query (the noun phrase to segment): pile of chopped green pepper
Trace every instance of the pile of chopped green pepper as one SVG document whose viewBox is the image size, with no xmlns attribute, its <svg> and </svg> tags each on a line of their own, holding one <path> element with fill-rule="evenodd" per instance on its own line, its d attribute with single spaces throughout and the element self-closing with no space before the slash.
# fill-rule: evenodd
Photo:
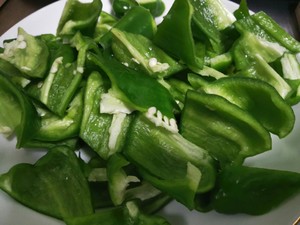
<svg viewBox="0 0 300 225">
<path fill-rule="evenodd" d="M 60 219 L 69 225 L 114 224 L 170 224 L 167 220 L 154 214 L 173 199 L 190 209 L 205 212 L 211 210 L 229 214 L 240 213 L 259 215 L 268 212 L 293 195 L 300 192 L 300 173 L 249 167 L 244 166 L 245 159 L 272 150 L 272 134 L 284 139 L 294 129 L 295 117 L 292 106 L 300 102 L 300 43 L 287 33 L 271 18 L 263 12 L 251 14 L 244 0 L 234 13 L 229 12 L 220 0 L 175 0 L 159 25 L 155 24 L 155 17 L 160 16 L 165 9 L 162 0 L 116 0 L 112 2 L 113 13 L 103 12 L 101 0 L 82 3 L 78 0 L 67 0 L 55 34 L 30 35 L 20 27 L 16 39 L 6 41 L 0 51 L 0 132 L 6 136 L 16 135 L 16 148 L 47 149 L 46 154 L 34 164 L 18 164 L 0 176 L 0 188 L 17 201 L 37 211 Z M 88 155 L 87 159 L 80 158 L 82 150 Z"/>
</svg>

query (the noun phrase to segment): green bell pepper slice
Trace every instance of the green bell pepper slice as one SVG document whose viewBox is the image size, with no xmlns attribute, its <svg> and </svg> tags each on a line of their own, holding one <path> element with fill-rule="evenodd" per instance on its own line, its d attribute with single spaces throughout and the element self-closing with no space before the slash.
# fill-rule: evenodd
<svg viewBox="0 0 300 225">
<path fill-rule="evenodd" d="M 5 173 L 0 176 L 0 188 L 16 200 L 36 211 L 61 219 L 77 216 L 82 216 L 92 214 L 94 210 L 93 210 L 89 188 L 86 180 L 81 170 L 76 154 L 68 148 L 63 146 L 57 146 L 49 151 L 33 165 L 24 163 L 15 165 L 6 173 Z"/>
<path fill-rule="evenodd" d="M 111 106 L 106 104 L 113 104 L 113 102 L 102 103 L 106 100 L 102 100 L 108 95 L 107 91 L 111 84 L 102 76 L 97 72 L 93 72 L 88 77 L 85 89 L 84 101 L 83 118 L 81 124 L 80 133 L 80 137 L 96 152 L 104 159 L 108 159 L 112 155 L 117 152 L 121 151 L 123 145 L 127 130 L 131 120 L 131 116 L 124 113 L 118 113 L 106 112 L 105 109 Z"/>
<path fill-rule="evenodd" d="M 70 45 L 75 48 L 76 48 L 77 52 L 78 52 L 76 64 L 77 64 L 77 72 L 83 74 L 87 68 L 86 64 L 86 60 L 87 52 L 89 52 L 89 51 L 98 53 L 100 52 L 99 47 L 93 39 L 87 36 L 82 35 L 80 32 L 77 32 L 70 40 Z"/>
<path fill-rule="evenodd" d="M 234 22 L 234 25 L 237 31 L 241 34 L 243 34 L 249 32 L 254 35 L 258 37 L 262 40 L 264 40 L 273 43 L 277 43 L 276 39 L 270 35 L 261 27 L 254 21 L 253 17 L 249 15 L 250 16 L 245 16 L 241 18 Z"/>
<path fill-rule="evenodd" d="M 160 190 L 159 190 L 154 187 L 149 183 L 143 180 L 137 171 L 135 167 L 120 154 L 114 154 L 108 159 L 107 166 L 107 172 L 109 191 L 112 201 L 115 206 L 121 205 L 125 202 L 133 200 L 139 200 L 142 209 L 145 210 L 144 207 L 147 206 L 147 212 L 157 211 L 161 206 L 160 202 L 162 198 L 162 204 L 164 204 L 166 199 Z"/>
<path fill-rule="evenodd" d="M 17 148 L 23 147 L 26 143 L 32 139 L 38 131 L 40 127 L 40 119 L 36 110 L 32 102 L 24 93 L 21 89 L 16 86 L 4 75 L 0 74 L 0 98 L 1 102 L 0 115 L 0 131 L 8 136 L 15 133 L 17 138 L 17 142 L 16 144 Z"/>
<path fill-rule="evenodd" d="M 58 146 L 65 146 L 75 151 L 76 150 L 78 150 L 80 145 L 78 144 L 80 143 L 79 138 L 75 137 L 73 138 L 64 139 L 60 141 L 49 141 L 33 139 L 30 140 L 23 145 L 24 148 L 35 149 L 49 149 L 47 150 L 54 148 Z"/>
<path fill-rule="evenodd" d="M 143 212 L 139 207 L 137 203 L 132 201 L 128 201 L 125 205 L 106 209 L 99 210 L 94 214 L 86 216 L 80 217 L 69 218 L 65 220 L 67 225 L 96 225 L 100 223 L 103 225 L 114 225 L 118 224 L 127 225 L 141 225 L 145 224 L 150 225 L 171 225 L 165 219 L 159 216 L 155 215 L 148 215 Z"/>
<path fill-rule="evenodd" d="M 300 52 L 300 43 L 287 32 L 273 19 L 264 12 L 258 12 L 253 15 L 252 18 L 255 22 L 279 43 L 290 51 L 294 53 L 296 53 Z"/>
<path fill-rule="evenodd" d="M 107 165 L 107 172 L 109 188 L 109 192 L 113 203 L 117 206 L 117 205 L 121 205 L 125 200 L 126 190 L 129 185 L 132 182 L 137 183 L 141 182 L 139 178 L 133 175 L 128 175 L 126 172 L 125 167 L 129 165 L 130 163 L 123 157 L 121 155 L 115 154 L 109 158 Z"/>
<path fill-rule="evenodd" d="M 277 207 L 285 201 L 289 199 L 300 191 L 300 174 L 294 172 L 252 167 L 242 166 L 231 166 L 222 170 L 218 176 L 218 184 L 211 200 L 211 204 L 212 208 L 221 213 L 230 214 L 244 213 L 254 215 L 261 215 L 266 213 Z"/>
<path fill-rule="evenodd" d="M 4 75 L 10 79 L 13 83 L 23 88 L 25 87 L 31 82 L 30 79 L 26 78 L 26 75 L 19 70 L 17 68 L 7 61 L 1 58 L 0 59 L 0 73 Z"/>
<path fill-rule="evenodd" d="M 112 48 L 114 56 L 125 65 L 127 65 L 134 69 L 141 70 L 145 72 L 151 76 L 157 78 L 163 78 L 174 74 L 184 69 L 184 66 L 180 64 L 173 59 L 163 51 L 152 43 L 152 41 L 141 35 L 126 32 L 114 28 L 111 30 L 113 37 Z"/>
<path fill-rule="evenodd" d="M 281 66 L 280 66 L 282 71 L 282 75 L 285 79 L 292 80 L 299 80 L 300 78 L 300 63 L 298 59 L 296 54 L 290 53 L 283 53 L 285 54 L 281 57 L 280 62 Z"/>
<path fill-rule="evenodd" d="M 232 49 L 234 62 L 237 69 L 236 73 L 239 75 L 253 77 L 267 82 L 271 84 L 278 92 L 284 99 L 288 99 L 291 91 L 292 92 L 292 88 L 280 74 L 272 67 L 271 62 L 273 62 L 280 58 L 284 54 L 285 50 L 277 44 L 268 41 L 264 41 L 256 36 L 246 31 L 245 33 L 235 44 Z"/>
<path fill-rule="evenodd" d="M 192 85 L 199 90 L 206 92 L 204 93 L 218 95 L 223 97 L 232 103 L 235 104 L 250 114 L 262 124 L 268 131 L 277 135 L 282 138 L 288 135 L 294 127 L 295 117 L 293 110 L 289 104 L 287 104 L 273 87 L 267 83 L 257 79 L 244 77 L 227 77 L 211 82 L 207 82 L 198 76 L 190 74 L 189 77 L 193 76 L 199 81 L 198 85 Z"/>
<path fill-rule="evenodd" d="M 288 84 L 291 86 L 292 90 L 289 95 L 288 99 L 286 99 L 289 104 L 292 105 L 296 105 L 300 100 L 300 91 L 299 93 L 300 87 L 300 62 L 298 61 L 297 54 L 290 53 L 286 53 L 276 62 L 274 62 L 274 66 L 273 66 L 279 74 L 281 74 Z"/>
<path fill-rule="evenodd" d="M 88 77 L 85 88 L 84 98 L 84 102 L 83 117 L 81 122 L 80 133 L 80 138 L 104 159 L 108 159 L 108 153 L 110 152 L 108 148 L 109 136 L 109 129 L 112 121 L 113 115 L 100 113 L 100 103 L 102 94 L 107 92 L 109 85 L 107 85 L 104 78 L 97 72 L 92 72 Z"/>
<path fill-rule="evenodd" d="M 251 114 L 220 96 L 213 94 L 208 94 L 189 90 L 187 93 L 183 111 L 181 116 L 180 131 L 183 137 L 195 144 L 206 150 L 224 166 L 228 164 L 241 164 L 244 160 L 247 157 L 255 155 L 271 149 L 271 138 L 269 133 Z"/>
<path fill-rule="evenodd" d="M 121 17 L 125 15 L 124 14 L 134 7 L 139 5 L 138 4 L 135 0 L 113 0 L 112 5 L 113 12 L 114 12 L 117 17 Z"/>
<path fill-rule="evenodd" d="M 50 111 L 59 116 L 64 118 L 66 110 L 81 84 L 82 78 L 85 68 L 85 62 L 86 52 L 91 49 L 95 49 L 94 42 L 87 38 L 83 38 L 78 32 L 70 41 L 72 45 L 68 44 L 64 44 L 61 40 L 53 35 L 42 35 L 38 37 L 45 42 L 49 48 L 50 56 L 49 62 L 50 66 L 48 73 L 45 79 L 32 82 L 25 88 L 27 93 L 34 98 L 46 105 Z"/>
<path fill-rule="evenodd" d="M 270 63 L 273 62 L 282 56 L 286 51 L 286 49 L 282 47 L 275 43 L 260 39 L 255 35 L 249 32 L 245 32 L 235 43 L 232 50 L 234 54 L 238 54 L 234 51 L 238 51 L 242 52 L 240 54 L 236 56 L 235 60 L 237 69 L 241 69 L 248 65 L 247 64 L 251 63 L 252 58 L 256 55 L 258 55 L 263 58 L 266 62 Z M 241 55 L 244 54 L 244 56 Z M 241 57 L 239 58 L 236 57 Z"/>
<path fill-rule="evenodd" d="M 18 35 L 16 39 L 9 42 L 4 43 L 4 52 L 0 54 L 0 58 L 4 59 L 12 64 L 24 74 L 29 78 L 43 78 L 46 74 L 48 68 L 48 64 L 49 52 L 47 47 L 45 43 L 37 38 L 29 34 L 20 27 L 18 30 Z"/>
<path fill-rule="evenodd" d="M 132 33 L 134 33 L 142 35 L 150 39 L 152 39 L 157 30 L 157 27 L 155 21 L 153 17 L 149 11 L 143 7 L 139 6 L 136 6 L 131 9 L 121 18 L 114 24 L 113 28 L 116 28 L 120 30 Z M 112 35 L 110 31 L 99 38 L 94 39 L 105 49 L 110 48 L 111 44 Z"/>
<path fill-rule="evenodd" d="M 150 11 L 150 12 L 153 16 L 154 17 L 161 16 L 165 9 L 165 5 L 163 1 L 161 0 L 114 0 L 112 4 L 112 6 L 114 14 L 116 14 L 117 17 L 121 17 L 134 7 L 139 6 L 141 6 L 145 8 Z"/>
<path fill-rule="evenodd" d="M 293 88 L 274 68 L 263 59 L 259 56 L 254 56 L 253 61 L 249 66 L 242 70 L 238 72 L 237 73 L 236 75 L 244 76 L 259 79 L 268 83 L 276 89 L 280 96 L 284 99 L 288 101 L 292 92 L 294 91 Z"/>
<path fill-rule="evenodd" d="M 217 53 L 223 53 L 229 49 L 234 40 L 231 35 L 227 35 L 224 31 L 225 29 L 229 29 L 235 20 L 233 14 L 228 11 L 220 0 L 198 0 L 194 1 L 190 0 L 190 2 L 193 6 L 194 10 L 193 17 L 194 29 L 199 29 L 201 33 L 203 33 L 206 38 L 210 44 L 213 50 Z"/>
<path fill-rule="evenodd" d="M 81 83 L 82 79 L 82 75 L 78 68 L 76 63 L 68 64 L 63 64 L 63 58 L 59 56 L 54 62 L 51 69 L 49 74 L 43 82 L 40 88 L 41 93 L 40 94 L 40 101 L 46 105 L 52 112 L 60 116 L 64 115 L 67 108 L 73 98 L 75 93 L 79 87 Z"/>
<path fill-rule="evenodd" d="M 93 37 L 95 30 L 96 25 L 98 21 L 99 16 L 102 10 L 102 4 L 101 0 L 94 0 L 91 2 L 83 3 L 78 0 L 68 0 L 65 5 L 57 27 L 56 34 L 59 36 L 63 36 L 67 38 L 74 35 L 79 31 L 84 35 L 88 36 Z"/>
<path fill-rule="evenodd" d="M 112 83 L 112 88 L 117 97 L 126 103 L 134 109 L 144 112 L 147 112 L 149 108 L 154 107 L 158 110 L 165 116 L 169 118 L 174 118 L 174 111 L 177 107 L 176 103 L 166 88 L 161 85 L 158 81 L 151 77 L 145 74 L 139 72 L 127 67 L 113 58 L 104 53 L 105 54 L 98 55 L 90 53 L 88 56 L 89 60 L 90 60 L 97 65 L 107 74 L 110 79 Z"/>
<path fill-rule="evenodd" d="M 94 36 L 93 38 L 96 40 L 98 40 L 110 30 L 118 21 L 118 19 L 112 15 L 106 12 L 102 11 L 100 14 L 100 16 L 95 29 Z"/>
<path fill-rule="evenodd" d="M 157 17 L 162 15 L 165 10 L 165 3 L 161 0 L 136 0 L 136 1 L 140 6 L 144 7 L 149 10 L 154 17 Z"/>
<path fill-rule="evenodd" d="M 34 138 L 41 141 L 62 141 L 66 139 L 74 138 L 78 136 L 81 123 L 81 120 L 83 112 L 83 90 L 81 89 L 74 97 L 67 109 L 65 113 L 64 117 L 60 117 L 45 109 L 37 107 L 41 118 L 41 125 L 39 130 Z"/>
<path fill-rule="evenodd" d="M 127 140 L 123 149 L 123 152 L 128 160 L 136 166 L 144 179 L 151 183 L 155 187 L 163 191 L 192 210 L 195 206 L 194 199 L 197 193 L 201 193 L 209 191 L 214 185 L 216 168 L 215 167 L 214 161 L 206 151 L 183 138 L 179 133 L 173 132 L 161 126 L 157 126 L 149 119 L 149 115 L 145 115 L 139 114 L 134 120 L 131 125 L 127 135 Z"/>
<path fill-rule="evenodd" d="M 242 18 L 248 17 L 250 16 L 250 12 L 248 7 L 247 0 L 241 0 L 239 6 L 239 8 L 233 12 L 234 15 L 237 20 L 244 19 Z"/>
<path fill-rule="evenodd" d="M 153 40 L 155 44 L 161 48 L 167 53 L 171 56 L 178 60 L 183 61 L 189 68 L 194 69 L 202 69 L 204 62 L 204 58 L 198 58 L 196 53 L 196 49 L 192 31 L 192 20 L 194 9 L 192 5 L 189 0 L 175 0 L 170 10 L 163 20 L 158 26 L 157 31 L 155 35 Z"/>
<path fill-rule="evenodd" d="M 51 66 L 55 60 L 59 57 L 63 56 L 63 59 L 64 63 L 70 63 L 75 61 L 77 56 L 77 52 L 76 51 L 70 44 L 66 44 L 63 39 L 53 34 L 42 34 L 35 37 L 39 40 L 40 40 L 45 43 L 48 48 L 49 52 L 48 67 L 47 73 L 50 70 Z"/>
</svg>

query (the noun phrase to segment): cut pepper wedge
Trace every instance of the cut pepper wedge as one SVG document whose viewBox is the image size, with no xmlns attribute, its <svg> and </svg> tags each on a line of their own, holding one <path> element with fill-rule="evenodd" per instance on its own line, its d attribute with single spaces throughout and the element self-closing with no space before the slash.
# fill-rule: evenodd
<svg viewBox="0 0 300 225">
<path fill-rule="evenodd" d="M 229 166 L 220 172 L 218 179 L 219 181 L 211 201 L 211 206 L 217 211 L 223 213 L 230 214 L 245 213 L 253 215 L 261 215 L 266 213 L 277 207 L 279 205 L 299 192 L 300 188 L 300 174 L 298 173 L 287 171 L 281 171 L 270 169 L 249 167 L 245 166 Z"/>
<path fill-rule="evenodd" d="M 56 32 L 58 36 L 66 36 L 64 37 L 72 36 L 79 31 L 84 35 L 92 37 L 95 31 L 96 23 L 97 25 L 98 18 L 102 10 L 102 4 L 101 0 L 94 0 L 89 3 L 83 3 L 78 0 L 69 0 L 65 5 L 61 16 L 59 22 Z"/>
<path fill-rule="evenodd" d="M 168 130 L 163 127 L 157 126 L 144 115 L 138 115 L 132 123 L 127 135 L 127 139 L 123 151 L 126 156 L 139 170 L 144 178 L 154 186 L 164 191 L 177 200 L 192 210 L 195 206 L 194 199 L 197 193 L 205 192 L 211 189 L 214 185 L 216 168 L 214 161 L 206 151 L 185 139 L 178 133 L 174 133 Z"/>
<path fill-rule="evenodd" d="M 33 165 L 25 163 L 18 164 L 12 168 L 6 173 L 0 176 L 0 188 L 6 192 L 18 201 L 26 205 L 35 210 L 60 219 L 65 218 L 82 215 L 82 216 L 92 214 L 93 210 L 90 197 L 90 193 L 87 182 L 81 170 L 76 154 L 70 149 L 64 146 L 57 146 L 49 151 Z"/>
<path fill-rule="evenodd" d="M 271 149 L 271 138 L 269 132 L 252 116 L 244 110 L 220 96 L 212 94 L 207 94 L 189 90 L 187 93 L 186 99 L 181 119 L 180 130 L 183 137 L 192 142 L 205 149 L 223 165 L 230 164 L 241 164 L 245 158 Z"/>
<path fill-rule="evenodd" d="M 158 81 L 151 77 L 147 75 L 127 67 L 113 58 L 105 54 L 97 55 L 91 53 L 87 56 L 91 61 L 100 67 L 109 77 L 112 83 L 112 87 L 115 92 L 119 98 L 134 108 L 138 110 L 143 112 L 147 112 L 150 107 L 154 107 L 158 110 L 165 116 L 169 118 L 174 118 L 174 110 L 178 106 L 166 88 L 161 85 Z M 142 95 L 139 93 L 143 93 Z"/>
<path fill-rule="evenodd" d="M 152 39 L 157 29 L 156 24 L 153 17 L 149 11 L 143 7 L 139 6 L 136 6 L 131 9 L 119 20 L 113 25 L 113 28 L 117 28 L 117 29 L 133 33 L 140 34 L 150 39 Z M 112 35 L 110 31 L 108 31 L 108 32 L 99 38 L 100 39 L 96 38 L 95 40 L 100 43 L 101 46 L 106 49 L 111 46 L 111 41 Z"/>
<path fill-rule="evenodd" d="M 2 104 L 0 110 L 0 127 L 1 133 L 5 133 L 9 135 L 15 132 L 17 137 L 17 148 L 24 146 L 27 142 L 31 140 L 40 128 L 40 119 L 36 110 L 29 98 L 6 77 L 0 74 L 0 98 Z"/>
<path fill-rule="evenodd" d="M 295 117 L 293 110 L 289 104 L 287 104 L 273 87 L 267 83 L 257 79 L 244 77 L 228 77 L 217 80 L 213 82 L 206 82 L 196 74 L 198 80 L 202 79 L 201 83 L 197 88 L 208 94 L 213 94 L 221 96 L 249 113 L 261 123 L 268 131 L 277 135 L 282 138 L 288 135 L 294 127 Z"/>
<path fill-rule="evenodd" d="M 157 45 L 169 54 L 176 59 L 183 61 L 186 65 L 192 69 L 196 69 L 198 70 L 202 68 L 204 63 L 204 58 L 198 58 L 196 54 L 196 50 L 195 43 L 193 38 L 191 22 L 194 11 L 193 7 L 189 0 L 176 0 L 168 13 L 164 18 L 161 24 L 158 25 L 158 28 L 153 40 L 156 45 Z"/>
</svg>

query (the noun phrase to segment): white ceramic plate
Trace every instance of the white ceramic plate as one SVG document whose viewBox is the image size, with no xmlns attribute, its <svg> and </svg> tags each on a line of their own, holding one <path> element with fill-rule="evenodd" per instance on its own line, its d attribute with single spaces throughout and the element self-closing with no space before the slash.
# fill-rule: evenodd
<svg viewBox="0 0 300 225">
<path fill-rule="evenodd" d="M 236 215 L 225 215 L 214 212 L 202 213 L 188 210 L 180 204 L 173 202 L 169 205 L 161 212 L 169 221 L 173 225 L 232 225 L 292 225 L 300 214 L 300 195 L 298 195 L 288 201 L 268 214 L 262 216 Z M 260 167 L 273 168 L 300 172 L 300 150 L 298 146 L 300 146 L 300 122 L 297 120 L 300 119 L 300 106 L 296 106 L 295 111 L 297 121 L 293 132 L 286 138 L 282 140 L 273 139 L 273 150 L 246 161 L 247 164 Z M 2 45 L 3 40 L 16 37 L 18 27 L 23 27 L 29 34 L 36 35 L 46 33 L 55 33 L 58 22 L 66 0 L 61 0 L 41 9 L 23 20 L 6 32 L 0 39 L 0 45 Z M 0 191 L 0 225 L 41 225 L 63 225 L 64 223 L 58 220 L 43 215 L 23 206 L 12 199 L 4 193 Z M 18 150 L 15 149 L 15 140 L 7 140 L 0 135 L 0 173 L 4 173 L 17 163 L 24 162 L 34 163 L 43 153 L 42 151 Z M 224 0 L 225 6 L 232 11 L 236 9 L 237 4 Z M 108 0 L 103 0 L 104 11 L 109 12 L 111 8 Z M 173 0 L 166 0 L 167 8 L 169 8 Z"/>
</svg>

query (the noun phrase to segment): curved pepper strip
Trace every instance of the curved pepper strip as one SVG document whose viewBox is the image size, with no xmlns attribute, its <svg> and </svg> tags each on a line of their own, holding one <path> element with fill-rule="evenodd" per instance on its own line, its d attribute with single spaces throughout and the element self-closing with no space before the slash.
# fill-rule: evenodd
<svg viewBox="0 0 300 225">
<path fill-rule="evenodd" d="M 144 211 L 146 210 L 150 213 L 153 209 L 155 211 L 160 209 L 161 205 L 160 201 L 157 202 L 157 200 L 161 199 L 163 204 L 168 198 L 159 190 L 154 187 L 149 183 L 142 180 L 140 176 L 137 172 L 135 167 L 126 160 L 121 154 L 115 154 L 109 158 L 107 165 L 107 174 L 109 191 L 111 199 L 115 206 L 121 205 L 128 201 L 133 200 L 139 200 Z M 134 185 L 130 187 L 130 183 L 134 183 Z"/>
<path fill-rule="evenodd" d="M 118 21 L 118 19 L 112 15 L 106 12 L 102 11 L 100 14 L 100 16 L 97 24 L 95 30 L 93 38 L 96 40 L 98 40 L 110 30 Z"/>
<path fill-rule="evenodd" d="M 267 83 L 257 79 L 242 77 L 228 77 L 220 79 L 210 83 L 203 80 L 198 75 L 197 78 L 202 80 L 200 86 L 196 87 L 208 94 L 213 94 L 221 96 L 249 113 L 259 121 L 268 131 L 277 135 L 282 138 L 288 135 L 294 127 L 295 117 L 293 110 L 289 104 L 287 104 L 273 87 Z"/>
<path fill-rule="evenodd" d="M 114 24 L 113 28 L 115 28 L 128 32 L 139 34 L 151 39 L 153 38 L 157 30 L 157 27 L 155 21 L 153 17 L 149 11 L 143 7 L 139 6 L 136 6 L 131 9 L 119 20 Z M 110 31 L 104 35 L 100 37 L 94 39 L 98 42 L 99 40 L 100 45 L 105 49 L 111 46 L 111 43 L 112 35 Z"/>
<path fill-rule="evenodd" d="M 50 52 L 50 57 L 49 64 L 51 67 L 45 79 L 41 81 L 33 82 L 26 86 L 26 91 L 29 95 L 45 104 L 49 110 L 61 117 L 64 117 L 66 110 L 74 96 L 81 83 L 82 78 L 82 74 L 84 71 L 85 53 L 88 46 L 83 40 L 79 48 L 84 45 L 78 54 L 78 59 L 76 62 L 76 49 L 69 45 L 63 44 L 63 42 L 52 35 L 43 35 L 39 37 L 46 43 Z M 77 42 L 81 41 L 80 35 L 76 35 L 73 42 Z M 85 43 L 87 46 L 85 49 Z"/>
<path fill-rule="evenodd" d="M 146 0 L 148 1 L 142 0 L 136 0 L 139 4 L 140 5 L 144 7 L 149 10 L 154 17 L 157 17 L 162 15 L 165 10 L 165 2 L 164 4 L 163 0 Z"/>
<path fill-rule="evenodd" d="M 141 70 L 145 72 L 151 76 L 157 78 L 163 78 L 174 74 L 184 69 L 184 66 L 180 64 L 173 59 L 162 50 L 152 43 L 153 42 L 144 36 L 123 31 L 113 28 L 111 32 L 113 36 L 112 49 L 115 57 L 124 64 L 128 66 L 137 70 Z"/>
<path fill-rule="evenodd" d="M 223 31 L 226 29 L 231 29 L 230 27 L 235 20 L 234 16 L 228 11 L 220 0 L 190 0 L 190 3 L 193 5 L 194 11 L 193 15 L 194 29 L 199 29 L 207 39 L 211 45 L 212 49 L 217 53 L 224 53 L 230 47 L 234 40 L 232 33 L 232 31 L 230 36 Z"/>
<path fill-rule="evenodd" d="M 117 17 L 121 17 L 125 15 L 124 14 L 134 7 L 139 5 L 138 4 L 135 0 L 113 0 L 112 5 L 113 10 Z"/>
<path fill-rule="evenodd" d="M 51 149 L 33 165 L 26 163 L 17 164 L 8 171 L 0 176 L 0 188 L 12 197 L 18 201 L 34 210 L 60 219 L 78 216 L 82 216 L 92 214 L 94 210 L 91 201 L 90 192 L 87 181 L 80 167 L 79 160 L 73 150 L 63 146 L 57 146 Z"/>
<path fill-rule="evenodd" d="M 12 82 L 13 83 L 21 87 L 24 87 L 30 83 L 30 80 L 24 77 L 27 77 L 19 70 L 14 66 L 7 61 L 1 58 L 0 59 L 0 73 L 9 78 Z"/>
<path fill-rule="evenodd" d="M 196 55 L 196 49 L 195 44 L 193 38 L 192 30 L 191 26 L 192 18 L 194 11 L 193 7 L 189 0 L 176 0 L 168 13 L 164 18 L 161 24 L 158 25 L 157 31 L 153 39 L 154 43 L 175 58 L 183 61 L 188 67 L 193 68 L 198 70 L 202 68 L 204 63 L 204 58 L 198 58 Z"/>
<path fill-rule="evenodd" d="M 65 41 L 61 39 L 63 38 L 58 37 L 53 34 L 43 34 L 38 36 L 37 37 L 37 38 L 46 44 L 48 48 L 49 52 L 48 67 L 50 67 L 55 60 L 56 59 L 61 56 L 63 56 L 63 61 L 66 63 L 70 63 L 76 60 L 77 53 L 73 47 L 70 45 L 63 42 Z"/>
<path fill-rule="evenodd" d="M 115 206 L 120 205 L 126 200 L 125 198 L 126 190 L 130 183 L 131 182 L 140 183 L 140 180 L 135 176 L 131 176 L 126 173 L 125 168 L 127 166 L 130 164 L 123 156 L 117 154 L 113 154 L 109 159 L 107 165 L 107 171 L 108 183 L 109 191 L 111 199 Z"/>
<path fill-rule="evenodd" d="M 221 171 L 218 177 L 218 181 L 210 203 L 212 208 L 221 213 L 230 214 L 244 213 L 254 215 L 261 215 L 266 213 L 277 207 L 285 201 L 300 192 L 300 174 L 295 172 L 268 169 L 243 166 L 229 166 Z"/>
<path fill-rule="evenodd" d="M 127 139 L 123 151 L 129 162 L 133 163 L 137 167 L 143 178 L 149 182 L 155 187 L 163 191 L 192 210 L 195 206 L 194 199 L 197 193 L 203 193 L 208 191 L 214 186 L 216 169 L 214 161 L 206 151 L 185 139 L 178 133 L 174 133 L 162 127 L 157 126 L 145 116 L 140 114 L 133 121 L 127 135 Z"/>
<path fill-rule="evenodd" d="M 118 97 L 125 102 L 134 107 L 132 108 L 139 110 L 143 112 L 147 112 L 150 107 L 154 107 L 158 110 L 165 116 L 169 118 L 174 118 L 174 114 L 173 112 L 177 105 L 167 89 L 161 85 L 158 81 L 151 77 L 147 75 L 134 70 L 127 67 L 119 62 L 115 59 L 110 56 L 103 54 L 96 55 L 89 52 L 88 58 L 97 65 L 107 74 L 111 81 L 113 90 L 117 93 Z"/>
<path fill-rule="evenodd" d="M 81 120 L 83 112 L 83 89 L 78 92 L 70 103 L 65 113 L 66 113 L 62 118 L 46 110 L 40 109 L 41 113 L 41 126 L 34 138 L 41 141 L 61 141 L 78 136 L 81 123 Z"/>
<path fill-rule="evenodd" d="M 1 133 L 6 133 L 9 135 L 15 133 L 17 137 L 17 148 L 23 147 L 26 143 L 32 139 L 37 132 L 40 127 L 40 120 L 36 110 L 34 106 L 28 97 L 19 89 L 7 78 L 0 73 L 0 97 L 1 101 L 0 114 L 0 129 Z"/>
<path fill-rule="evenodd" d="M 62 117 L 63 117 L 68 106 L 73 98 L 75 93 L 80 85 L 82 80 L 82 74 L 78 70 L 77 64 L 75 62 L 71 64 L 66 64 L 62 63 L 62 57 L 60 57 L 53 63 L 52 68 L 57 68 L 56 72 L 55 69 L 51 71 L 44 81 L 40 90 L 41 90 L 40 97 L 40 101 L 46 105 L 52 112 Z"/>
<path fill-rule="evenodd" d="M 184 107 L 181 118 L 180 131 L 183 137 L 206 150 L 221 163 L 221 167 L 227 164 L 241 164 L 244 160 L 247 157 L 255 155 L 271 149 L 271 138 L 269 133 L 251 114 L 220 96 L 212 94 L 207 94 L 189 90 L 187 93 Z"/>
<path fill-rule="evenodd" d="M 296 53 L 300 52 L 300 43 L 294 38 L 285 30 L 274 20 L 264 12 L 258 12 L 251 16 L 254 21 L 263 29 L 279 43 L 290 51 L 294 53 Z"/>
<path fill-rule="evenodd" d="M 93 72 L 88 76 L 85 89 L 84 97 L 84 101 L 83 116 L 80 129 L 80 136 L 85 142 L 88 145 L 99 155 L 103 158 L 107 159 L 110 152 L 108 148 L 109 136 L 109 130 L 113 117 L 112 115 L 100 113 L 100 108 L 101 94 L 106 93 L 108 88 L 103 77 L 97 72 Z"/>
<path fill-rule="evenodd" d="M 83 3 L 78 0 L 69 0 L 65 5 L 61 16 L 59 22 L 56 32 L 58 36 L 72 36 L 79 31 L 84 35 L 92 37 L 95 31 L 95 28 L 98 21 L 99 16 L 102 10 L 102 4 L 101 0 L 94 0 L 89 3 Z"/>
<path fill-rule="evenodd" d="M 29 78 L 43 78 L 46 74 L 48 68 L 49 52 L 47 47 L 45 43 L 36 37 L 29 34 L 20 27 L 18 30 L 18 35 L 16 39 L 9 42 L 4 43 L 4 52 L 0 54 L 0 58 L 1 58 L 9 62 L 13 65 Z"/>
<path fill-rule="evenodd" d="M 250 16 L 250 12 L 248 7 L 247 0 L 241 0 L 239 6 L 239 8 L 233 12 L 234 15 L 237 20 L 244 19 L 242 18 L 248 17 Z"/>
<path fill-rule="evenodd" d="M 247 32 L 238 40 L 237 40 L 232 50 L 234 62 L 236 66 L 237 70 L 236 75 L 246 76 L 255 78 L 260 79 L 269 83 L 274 87 L 283 98 L 288 100 L 290 93 L 293 91 L 292 88 L 286 81 L 269 63 L 279 58 L 284 53 L 284 49 L 275 44 L 275 45 L 262 41 L 252 34 Z"/>
</svg>

